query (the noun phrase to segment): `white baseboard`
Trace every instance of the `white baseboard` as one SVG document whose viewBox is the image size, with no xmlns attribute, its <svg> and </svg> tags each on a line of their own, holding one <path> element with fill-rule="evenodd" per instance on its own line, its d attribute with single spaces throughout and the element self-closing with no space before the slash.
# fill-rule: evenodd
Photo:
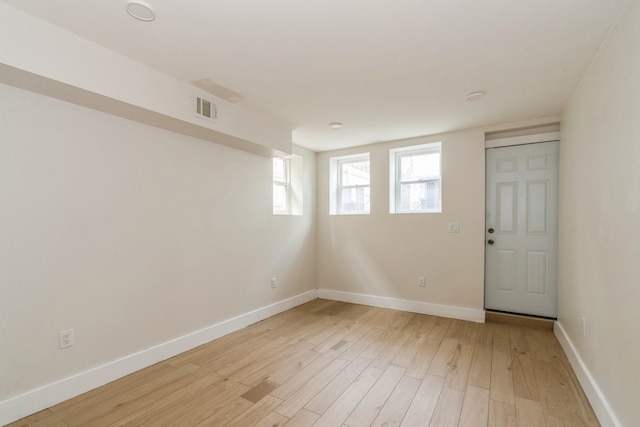
<svg viewBox="0 0 640 427">
<path fill-rule="evenodd" d="M 4 425 L 69 399 L 134 372 L 174 356 L 282 312 L 317 298 L 317 289 L 309 291 L 218 323 L 202 329 L 124 357 L 94 368 L 46 385 L 0 402 L 0 425 Z"/>
<path fill-rule="evenodd" d="M 327 289 L 318 289 L 318 298 L 347 302 L 377 307 L 388 308 L 416 313 L 433 315 L 477 322 L 484 323 L 485 319 L 485 311 L 480 309 L 474 309 L 462 307 L 436 304 L 424 302 L 406 300 L 370 295 L 345 292 Z"/>
<path fill-rule="evenodd" d="M 600 423 L 604 427 L 623 427 L 617 418 L 601 390 L 583 361 L 565 330 L 559 322 L 555 322 L 554 327 L 554 333 L 562 347 L 593 409 Z"/>
</svg>

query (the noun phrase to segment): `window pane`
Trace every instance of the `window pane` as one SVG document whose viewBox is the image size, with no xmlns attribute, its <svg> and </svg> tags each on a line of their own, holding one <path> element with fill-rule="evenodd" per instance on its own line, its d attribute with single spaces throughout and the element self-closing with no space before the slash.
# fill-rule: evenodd
<svg viewBox="0 0 640 427">
<path fill-rule="evenodd" d="M 341 186 L 362 185 L 369 185 L 370 176 L 369 161 L 356 161 L 358 162 L 341 163 Z"/>
<path fill-rule="evenodd" d="M 279 213 L 288 211 L 287 200 L 287 187 L 283 185 L 275 184 L 274 182 L 273 189 L 273 208 L 274 212 L 278 212 Z"/>
<path fill-rule="evenodd" d="M 440 153 L 424 153 L 426 154 L 410 155 L 400 157 L 400 181 L 414 181 L 432 178 L 440 176 Z"/>
<path fill-rule="evenodd" d="M 273 179 L 279 181 L 283 182 L 286 181 L 285 168 L 285 160 L 281 158 L 273 158 Z"/>
<path fill-rule="evenodd" d="M 440 181 L 432 181 L 427 182 L 408 184 L 401 184 L 400 189 L 400 207 L 401 211 L 415 211 L 436 210 L 440 208 Z"/>
<path fill-rule="evenodd" d="M 359 188 L 342 189 L 341 194 L 341 213 L 364 213 L 369 212 L 370 200 L 370 187 L 361 187 Z"/>
</svg>

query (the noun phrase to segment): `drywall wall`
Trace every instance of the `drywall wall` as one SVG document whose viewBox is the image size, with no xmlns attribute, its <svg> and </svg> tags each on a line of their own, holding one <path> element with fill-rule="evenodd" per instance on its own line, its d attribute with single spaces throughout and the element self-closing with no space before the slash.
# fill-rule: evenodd
<svg viewBox="0 0 640 427">
<path fill-rule="evenodd" d="M 614 424 L 629 426 L 639 425 L 640 413 L 638 398 L 640 342 L 640 236 L 640 48 L 640 2 L 634 1 L 604 45 L 566 107 L 562 117 L 560 155 L 559 280 L 559 321 L 582 361 L 608 403 Z M 585 335 L 582 330 L 582 317 L 586 322 Z"/>
<path fill-rule="evenodd" d="M 484 189 L 485 171 L 483 130 L 465 131 L 372 145 L 352 149 L 319 153 L 317 157 L 318 179 L 318 286 L 322 289 L 455 307 L 483 310 L 484 280 Z M 418 214 L 389 214 L 389 149 L 438 141 L 442 142 L 442 213 Z M 329 159 L 333 156 L 370 152 L 371 170 L 371 213 L 367 215 L 329 215 Z M 447 233 L 450 222 L 460 223 L 460 233 Z M 426 288 L 418 287 L 418 276 L 425 276 Z"/>
<path fill-rule="evenodd" d="M 304 162 L 304 216 L 273 216 L 272 211 L 272 159 L 152 127 L 6 85 L 0 87 L 0 338 L 0 402 L 20 394 L 248 312 L 316 288 L 315 195 L 315 153 L 295 147 Z M 76 346 L 58 350 L 58 330 L 74 327 Z M 271 289 L 271 277 L 277 277 L 278 287 Z"/>
</svg>

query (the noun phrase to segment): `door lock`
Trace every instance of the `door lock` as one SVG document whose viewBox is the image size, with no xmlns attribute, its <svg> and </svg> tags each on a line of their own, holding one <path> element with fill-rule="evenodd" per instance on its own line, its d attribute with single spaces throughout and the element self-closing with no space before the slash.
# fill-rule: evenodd
<svg viewBox="0 0 640 427">
<path fill-rule="evenodd" d="M 494 229 L 493 228 L 489 228 L 488 231 L 488 233 L 492 234 L 494 233 Z"/>
</svg>

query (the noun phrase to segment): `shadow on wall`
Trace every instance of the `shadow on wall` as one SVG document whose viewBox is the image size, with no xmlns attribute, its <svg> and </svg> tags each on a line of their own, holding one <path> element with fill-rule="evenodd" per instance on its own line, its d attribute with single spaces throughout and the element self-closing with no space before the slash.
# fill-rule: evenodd
<svg viewBox="0 0 640 427">
<path fill-rule="evenodd" d="M 361 241 L 356 237 L 358 233 L 341 233 L 332 222 L 330 228 L 331 256 L 336 257 L 344 257 L 339 263 L 340 277 L 345 278 L 350 288 L 355 288 L 368 295 L 387 295 L 391 294 L 387 290 L 393 288 L 391 281 L 380 267 L 381 263 L 368 255 L 369 251 L 365 243 Z M 327 284 L 330 286 L 337 284 Z"/>
</svg>

